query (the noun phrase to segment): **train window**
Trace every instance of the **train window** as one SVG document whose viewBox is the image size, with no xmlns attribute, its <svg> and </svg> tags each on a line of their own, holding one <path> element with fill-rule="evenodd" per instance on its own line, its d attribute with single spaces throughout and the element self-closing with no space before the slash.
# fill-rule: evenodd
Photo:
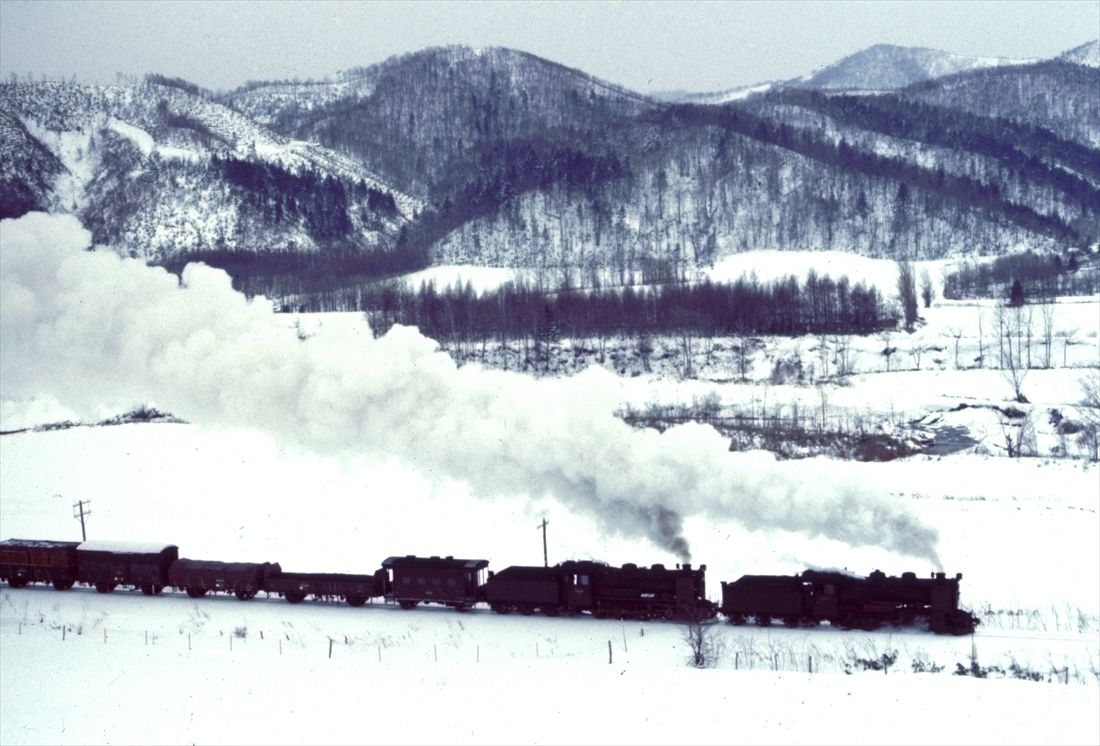
<svg viewBox="0 0 1100 746">
<path fill-rule="evenodd" d="M 447 583 L 448 587 L 452 587 L 452 588 L 456 586 L 456 582 L 454 578 L 448 578 Z"/>
<path fill-rule="evenodd" d="M 589 584 L 589 576 L 585 575 L 581 575 L 580 578 L 580 584 L 583 586 L 588 586 Z"/>
</svg>

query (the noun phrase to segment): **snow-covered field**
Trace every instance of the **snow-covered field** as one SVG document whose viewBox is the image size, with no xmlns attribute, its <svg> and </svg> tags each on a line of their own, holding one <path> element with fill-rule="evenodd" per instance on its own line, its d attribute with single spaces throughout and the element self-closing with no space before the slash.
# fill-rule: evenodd
<svg viewBox="0 0 1100 746">
<path fill-rule="evenodd" d="M 698 271 L 699 279 L 707 278 L 715 282 L 727 282 L 754 275 L 761 282 L 769 282 L 793 275 L 803 281 L 811 268 L 819 276 L 828 275 L 835 279 L 844 276 L 878 286 L 886 296 L 896 292 L 897 265 L 894 260 L 868 257 L 837 251 L 776 251 L 737 252 L 720 260 L 712 267 Z M 494 289 L 508 282 L 538 283 L 540 275 L 536 270 L 459 264 L 441 264 L 400 277 L 408 287 L 415 289 L 425 282 L 431 282 L 441 289 L 448 287 L 463 287 L 468 283 L 479 293 Z M 943 274 L 954 264 L 954 260 L 927 260 L 913 263 L 917 274 L 926 270 L 936 283 L 942 282 Z M 614 284 L 612 277 L 606 277 L 603 284 L 610 286 Z M 543 280 L 553 286 L 552 276 Z"/>
<path fill-rule="evenodd" d="M 679 624 L 511 616 L 373 604 L 359 610 L 333 604 L 115 593 L 37 588 L 0 590 L 0 743 L 731 743 L 1098 743 L 1100 733 L 1100 471 L 1084 458 L 1005 458 L 995 447 L 1000 427 L 958 451 L 870 464 L 815 458 L 778 462 L 767 452 L 728 453 L 726 441 L 698 424 L 658 433 L 632 430 L 612 415 L 624 402 L 685 401 L 715 390 L 724 402 L 819 400 L 818 386 L 730 382 L 730 375 L 685 382 L 666 370 L 624 378 L 597 370 L 549 380 L 455 364 L 408 329 L 375 341 L 359 317 L 271 318 L 270 308 L 235 296 L 218 273 L 191 272 L 182 291 L 162 274 L 103 252 L 84 253 L 70 218 L 3 221 L 0 303 L 0 429 L 9 430 L 70 418 L 84 423 L 146 403 L 189 421 L 17 432 L 0 436 L 0 537 L 79 539 L 72 503 L 91 499 L 88 538 L 172 542 L 189 558 L 280 562 L 285 570 L 370 572 L 390 554 L 436 554 L 489 559 L 491 568 L 542 562 L 541 519 L 547 517 L 549 559 L 590 558 L 644 564 L 690 561 L 707 565 L 708 595 L 744 573 L 795 572 L 810 566 L 963 574 L 962 601 L 984 619 L 974 637 L 941 637 L 917 628 L 859 632 L 722 626 L 714 632 L 722 650 L 713 668 L 693 669 Z M 1010 403 L 1011 392 L 1001 373 L 944 362 L 885 371 L 876 339 L 867 339 L 847 385 L 825 384 L 830 403 L 889 416 L 904 412 L 976 431 L 990 410 L 972 405 Z M 1074 329 L 1074 341 L 1050 370 L 1032 370 L 1023 387 L 1035 408 L 1068 410 L 1080 399 L 1080 377 L 1096 374 L 1098 303 L 1058 303 L 1056 328 Z M 919 333 L 934 336 L 957 326 L 975 343 L 977 306 L 937 303 Z M 760 377 L 789 347 L 812 359 L 808 340 L 771 340 L 760 353 Z M 658 507 L 678 514 L 674 542 L 645 519 Z M 864 663 L 897 654 L 888 670 L 865 670 Z M 976 663 L 988 678 L 952 675 Z"/>
</svg>

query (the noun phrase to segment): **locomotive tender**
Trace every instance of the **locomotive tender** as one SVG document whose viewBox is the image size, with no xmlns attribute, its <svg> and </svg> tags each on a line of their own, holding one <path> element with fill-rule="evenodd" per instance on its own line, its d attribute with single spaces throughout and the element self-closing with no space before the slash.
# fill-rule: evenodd
<svg viewBox="0 0 1100 746">
<path fill-rule="evenodd" d="M 17 589 L 31 583 L 51 583 L 57 590 L 68 590 L 78 581 L 106 594 L 123 585 L 152 596 L 172 587 L 196 599 L 208 593 L 230 593 L 245 601 L 262 591 L 297 604 L 309 596 L 324 600 L 342 600 L 357 607 L 374 598 L 410 609 L 422 603 L 441 604 L 461 611 L 483 603 L 497 613 L 543 614 L 549 616 L 588 614 L 598 618 L 653 619 L 703 623 L 721 613 L 732 624 L 745 624 L 750 618 L 760 626 L 779 619 L 789 626 L 813 625 L 825 621 L 838 627 L 872 629 L 888 624 L 909 625 L 924 622 L 935 633 L 970 634 L 980 622 L 969 612 L 958 607 L 960 574 L 948 579 L 943 572 L 923 580 L 908 572 L 897 578 L 877 571 L 865 578 L 841 572 L 810 570 L 794 576 L 747 575 L 734 582 L 722 582 L 722 601 L 719 606 L 705 597 L 705 564 L 695 568 L 686 563 L 670 569 L 658 564 L 646 567 L 628 563 L 619 568 L 599 561 L 566 561 L 551 567 L 515 566 L 488 572 L 489 560 L 406 556 L 388 557 L 373 574 L 285 573 L 278 562 L 244 563 L 180 558 L 177 545 L 101 541 L 75 542 L 11 539 L 0 542 L 0 579 Z"/>
</svg>

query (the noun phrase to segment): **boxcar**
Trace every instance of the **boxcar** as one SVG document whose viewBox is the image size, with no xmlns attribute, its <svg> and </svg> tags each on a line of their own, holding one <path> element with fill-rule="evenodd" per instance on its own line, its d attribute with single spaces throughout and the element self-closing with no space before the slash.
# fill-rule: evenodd
<svg viewBox="0 0 1100 746">
<path fill-rule="evenodd" d="M 77 554 L 76 549 L 80 542 L 68 542 L 43 540 L 9 539 L 0 542 L 0 580 L 7 581 L 12 588 L 20 588 L 31 582 L 42 582 L 51 583 L 57 590 L 66 590 L 72 587 L 78 576 Z"/>
<path fill-rule="evenodd" d="M 265 578 L 263 591 L 284 596 L 289 603 L 299 603 L 309 596 L 321 599 L 342 599 L 354 607 L 362 606 L 369 598 L 384 597 L 388 589 L 388 574 L 384 569 L 380 569 L 372 575 L 328 573 L 279 573 L 268 574 Z"/>
<path fill-rule="evenodd" d="M 186 559 L 180 559 L 170 564 L 168 572 L 169 584 L 186 592 L 191 598 L 198 598 L 209 592 L 222 592 L 235 594 L 238 599 L 245 600 L 253 598 L 264 586 L 266 575 L 279 571 L 278 563 L 230 563 L 218 561 L 205 561 Z"/>
<path fill-rule="evenodd" d="M 76 549 L 79 581 L 95 586 L 96 590 L 103 593 L 111 592 L 119 585 L 138 587 L 147 595 L 159 593 L 169 584 L 168 575 L 169 566 L 178 559 L 178 546 L 169 544 L 163 544 L 93 540 L 81 543 Z"/>
<path fill-rule="evenodd" d="M 402 608 L 411 609 L 419 603 L 434 603 L 446 605 L 461 610 L 472 606 L 481 600 L 481 588 L 485 580 L 483 571 L 490 564 L 485 559 L 456 559 L 451 556 L 417 557 L 413 555 L 389 557 L 382 562 L 382 568 L 388 572 L 388 589 L 387 598 L 398 602 Z"/>
</svg>

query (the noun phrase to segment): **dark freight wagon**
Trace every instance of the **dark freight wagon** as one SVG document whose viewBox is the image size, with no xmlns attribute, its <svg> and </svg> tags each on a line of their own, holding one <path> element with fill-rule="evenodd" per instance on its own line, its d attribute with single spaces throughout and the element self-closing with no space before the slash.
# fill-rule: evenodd
<svg viewBox="0 0 1100 746">
<path fill-rule="evenodd" d="M 408 555 L 403 557 L 390 557 L 382 562 L 382 566 L 389 574 L 389 591 L 386 598 L 397 601 L 403 609 L 411 609 L 419 603 L 437 603 L 453 607 L 460 610 L 471 607 L 481 600 L 481 587 L 484 582 L 484 570 L 488 565 L 488 559 L 456 559 L 451 556 L 443 557 L 419 557 Z"/>
<path fill-rule="evenodd" d="M 309 596 L 321 599 L 342 599 L 352 606 L 362 606 L 368 599 L 385 596 L 388 588 L 388 573 L 381 569 L 372 575 L 327 573 L 280 573 L 270 574 L 265 578 L 264 588 L 266 592 L 282 595 L 291 603 L 299 603 Z"/>
<path fill-rule="evenodd" d="M 517 612 L 531 614 L 537 611 L 554 617 L 566 610 L 563 594 L 563 574 L 560 567 L 524 566 L 510 566 L 498 572 L 490 572 L 483 589 L 483 597 L 492 610 L 503 614 Z"/>
<path fill-rule="evenodd" d="M 767 626 L 775 619 L 781 619 L 789 626 L 796 626 L 802 622 L 809 610 L 812 600 L 812 585 L 797 576 L 772 576 L 746 575 L 733 582 L 722 582 L 722 600 L 721 611 L 733 624 L 743 624 L 751 617 L 760 626 Z"/>
<path fill-rule="evenodd" d="M 168 567 L 179 558 L 177 545 L 94 540 L 81 543 L 76 549 L 78 565 L 78 580 L 83 583 L 94 585 L 97 591 L 104 593 L 112 592 L 118 585 L 138 587 L 147 595 L 159 594 L 168 583 Z"/>
<path fill-rule="evenodd" d="M 31 582 L 42 582 L 51 583 L 57 590 L 65 590 L 72 587 L 78 576 L 78 570 L 76 550 L 79 542 L 14 539 L 0 541 L 0 580 L 7 581 L 12 588 L 20 588 Z"/>
<path fill-rule="evenodd" d="M 185 590 L 190 597 L 198 598 L 209 592 L 222 592 L 235 594 L 238 599 L 245 600 L 253 598 L 259 590 L 264 590 L 265 579 L 268 574 L 280 572 L 279 564 L 267 563 L 235 563 L 181 559 L 172 563 L 168 572 L 169 584 L 181 590 Z"/>
</svg>

